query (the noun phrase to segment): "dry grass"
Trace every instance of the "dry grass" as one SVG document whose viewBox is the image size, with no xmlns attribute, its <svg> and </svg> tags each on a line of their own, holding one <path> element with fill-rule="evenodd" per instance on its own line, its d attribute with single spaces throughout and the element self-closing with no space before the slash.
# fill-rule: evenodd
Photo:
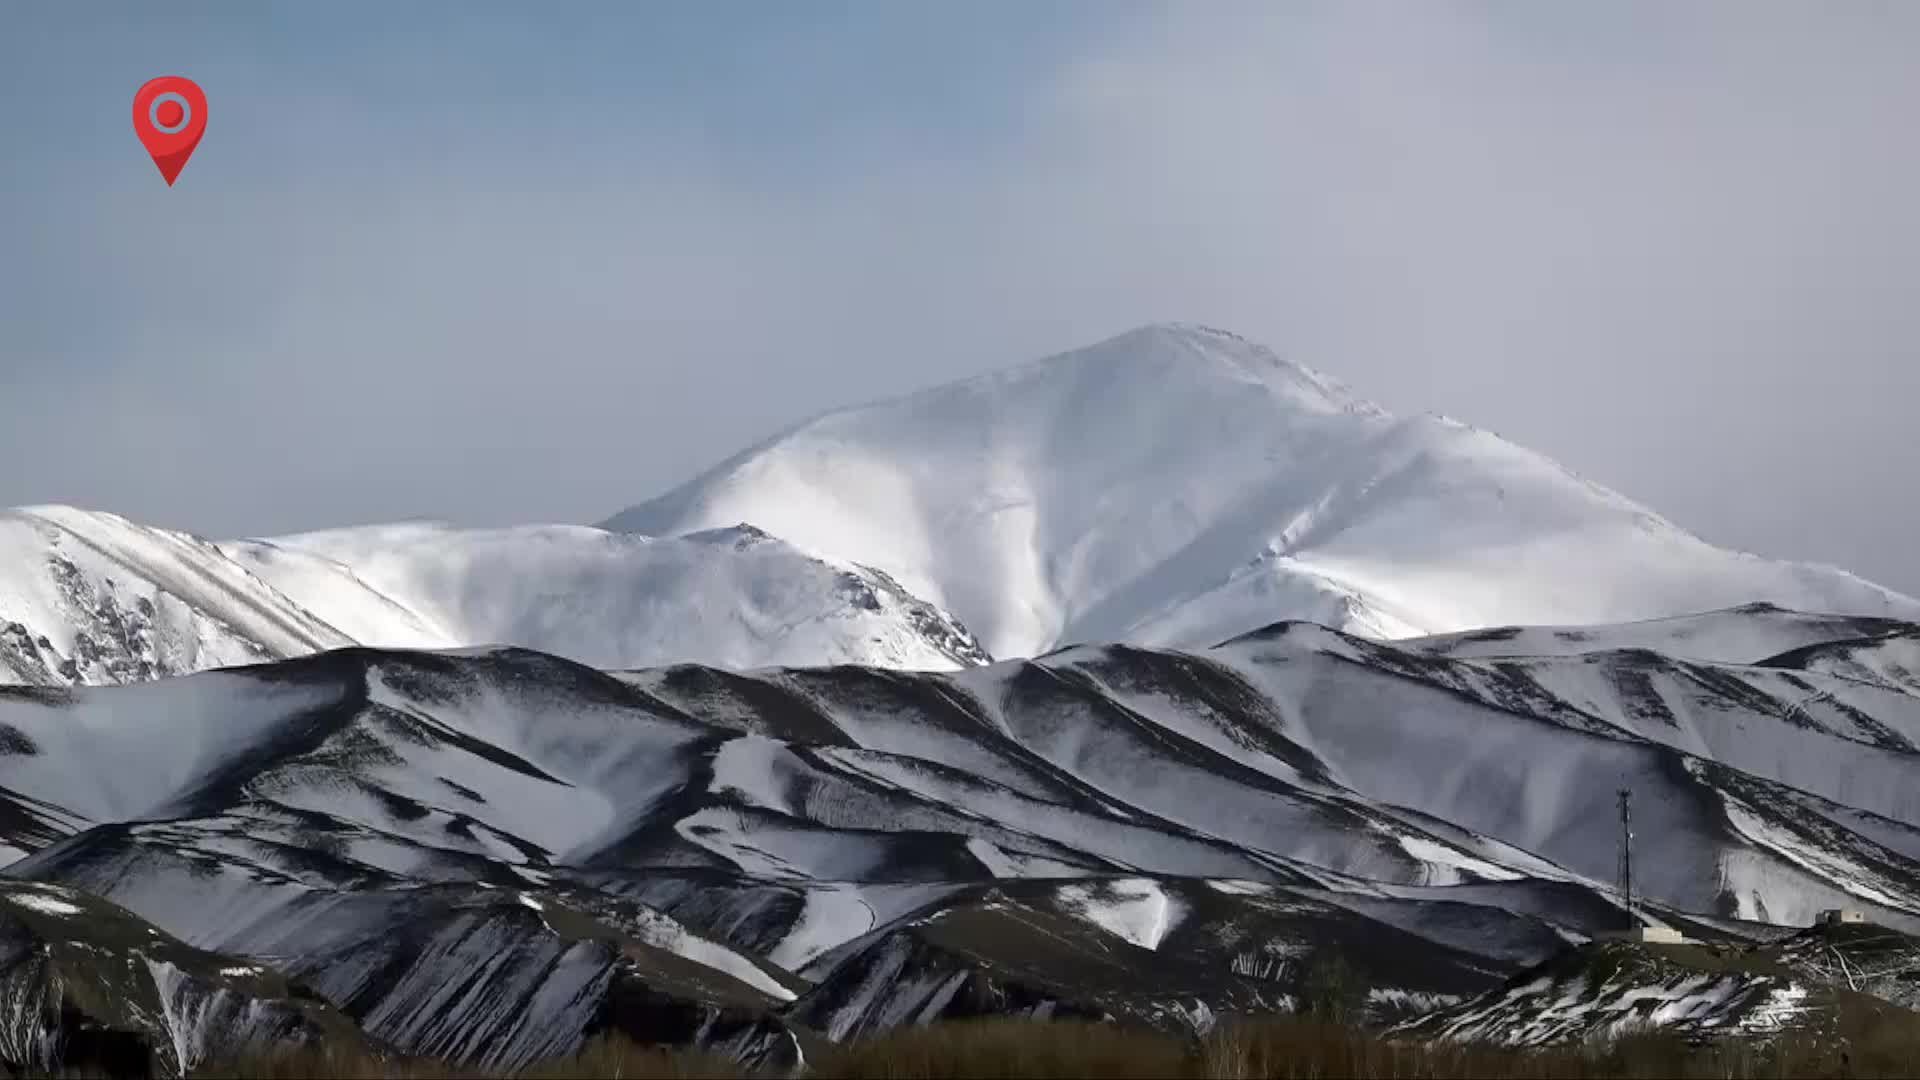
<svg viewBox="0 0 1920 1080">
<path fill-rule="evenodd" d="M 1214 1080 L 1251 1080 L 1255 1078 L 1298 1080 L 1339 1077 L 1443 1080 L 1470 1077 L 1504 1080 L 1508 1078 L 1677 1077 L 1696 1075 L 1689 1069 L 1705 1065 L 1700 1051 L 1662 1035 L 1635 1037 L 1603 1045 L 1535 1050 L 1521 1050 L 1476 1044 L 1393 1041 L 1362 1029 L 1287 1018 L 1227 1026 L 1213 1033 L 1200 1049 L 1201 1075 Z M 1725 1075 L 1709 1066 L 1705 1075 Z"/>
<path fill-rule="evenodd" d="M 1201 1044 L 1198 1075 L 1215 1080 L 1306 1080 L 1341 1077 L 1375 1080 L 1451 1080 L 1457 1078 L 1576 1080 L 1583 1078 L 1659 1078 L 1741 1080 L 1780 1077 L 1910 1077 L 1920 1063 L 1920 1021 L 1908 1016 L 1903 1022 L 1852 1035 L 1845 1041 L 1792 1036 L 1770 1041 L 1734 1040 L 1694 1046 L 1672 1034 L 1652 1032 L 1586 1045 L 1524 1050 L 1485 1045 L 1388 1040 L 1365 1030 L 1291 1018 L 1278 1018 L 1223 1027 Z"/>
<path fill-rule="evenodd" d="M 1324 1080 L 1349 1077 L 1370 1080 L 1453 1080 L 1459 1078 L 1568 1080 L 1662 1078 L 1739 1080 L 1781 1077 L 1909 1077 L 1920 1063 L 1920 1022 L 1908 1016 L 1870 1032 L 1853 1033 L 1846 1042 L 1791 1037 L 1767 1043 L 1743 1040 L 1696 1047 L 1668 1034 L 1641 1034 L 1601 1044 L 1540 1050 L 1519 1050 L 1480 1045 L 1392 1041 L 1360 1028 L 1305 1018 L 1282 1017 L 1225 1025 L 1203 1040 L 1184 1040 L 1166 1035 L 1094 1024 L 979 1021 L 908 1030 L 830 1050 L 815 1061 L 817 1075 L 880 1080 L 946 1080 L 950 1078 L 1160 1077 L 1199 1080 Z"/>
<path fill-rule="evenodd" d="M 500 1075 L 429 1059 L 382 1058 L 366 1053 L 302 1048 L 201 1065 L 188 1074 L 195 1080 L 419 1080 L 475 1080 Z M 525 1080 L 573 1080 L 586 1077 L 626 1080 L 730 1080 L 749 1076 L 735 1061 L 717 1055 L 641 1047 L 622 1039 L 600 1039 L 588 1044 L 577 1056 L 539 1063 L 514 1075 Z M 61 1072 L 61 1080 L 107 1080 L 104 1073 L 84 1069 Z"/>
<path fill-rule="evenodd" d="M 923 1080 L 1072 1077 L 1155 1078 L 1193 1076 L 1194 1050 L 1188 1042 L 1159 1033 L 1084 1022 L 1046 1022 L 989 1020 L 950 1023 L 903 1030 L 827 1049 L 812 1063 L 818 1075 L 859 1080 Z"/>
<path fill-rule="evenodd" d="M 1092 1077 L 1212 1080 L 1328 1080 L 1345 1077 L 1385 1080 L 1660 1078 L 1740 1080 L 1783 1077 L 1854 1078 L 1913 1076 L 1920 1065 L 1920 1023 L 1909 1014 L 1886 1014 L 1867 1029 L 1850 1032 L 1845 1040 L 1790 1037 L 1766 1043 L 1742 1040 L 1697 1047 L 1660 1033 L 1634 1036 L 1603 1044 L 1538 1050 L 1394 1041 L 1363 1029 L 1307 1018 L 1279 1017 L 1224 1025 L 1203 1040 L 1084 1022 L 968 1021 L 906 1030 L 815 1051 L 810 1062 L 812 1075 L 853 1080 L 929 1080 Z M 435 1063 L 305 1050 L 196 1068 L 193 1077 L 275 1080 L 463 1080 L 488 1074 Z M 575 1058 L 544 1063 L 518 1074 L 531 1080 L 583 1077 L 658 1078 L 742 1077 L 750 1075 L 725 1058 L 639 1047 L 620 1040 L 599 1040 Z M 99 1076 L 80 1070 L 64 1076 Z"/>
</svg>

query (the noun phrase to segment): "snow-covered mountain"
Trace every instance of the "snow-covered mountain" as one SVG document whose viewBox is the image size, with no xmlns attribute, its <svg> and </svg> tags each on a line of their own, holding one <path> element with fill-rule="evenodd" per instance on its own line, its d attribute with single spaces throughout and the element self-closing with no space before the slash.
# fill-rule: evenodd
<svg viewBox="0 0 1920 1080">
<path fill-rule="evenodd" d="M 1763 602 L 1842 615 L 1920 619 L 1920 603 L 1836 570 L 1724 551 L 1498 437 L 1436 417 L 1395 418 L 1325 377 L 1227 333 L 1188 326 L 1152 326 L 1092 347 L 885 403 L 840 411 L 799 426 L 597 529 L 564 525 L 482 530 L 400 524 L 222 544 L 57 506 L 0 513 L 0 682 L 52 685 L 121 683 L 353 646 L 442 649 L 516 644 L 611 669 L 688 662 L 737 667 L 847 663 L 943 670 L 1085 641 L 1204 647 L 1283 618 L 1387 640 L 1522 624 L 1617 622 Z M 1843 661 L 1904 679 L 1912 645 L 1891 640 Z"/>
<path fill-rule="evenodd" d="M 736 665 L 864 663 L 903 668 L 951 668 L 987 659 L 965 628 L 876 570 L 814 558 L 747 526 L 657 540 L 573 526 L 472 530 L 420 525 L 352 529 L 277 540 L 215 543 L 97 513 L 47 506 L 0 513 L 0 683 L 38 685 L 113 684 L 292 657 L 353 645 L 438 649 L 514 643 L 613 668 L 691 661 Z"/>
<path fill-rule="evenodd" d="M 1530 1041 L 1585 1037 L 1650 1012 L 1739 1030 L 1818 1012 L 1830 941 L 1789 940 L 1757 976 L 1614 962 L 1615 945 L 1562 953 L 1636 918 L 1715 942 L 1771 946 L 1831 906 L 1863 910 L 1904 955 L 1920 932 L 1920 603 L 1832 570 L 1723 551 L 1493 435 L 1435 418 L 1396 419 L 1315 373 L 1217 330 L 1156 326 L 1062 357 L 810 422 L 599 528 L 384 526 L 219 543 L 63 507 L 0 513 L 0 868 L 0 1062 L 45 1067 L 73 1030 L 126 1036 L 173 1071 L 209 1049 L 257 1046 L 262 1024 L 509 1070 L 610 1031 L 791 1066 L 814 1042 L 981 1014 L 1114 1017 L 1179 1028 L 1299 1006 L 1334 962 L 1367 987 L 1367 1010 L 1445 1035 L 1521 1025 Z M 1613 884 L 1618 789 L 1634 795 L 1638 914 L 1625 912 Z M 1553 1024 L 1529 1022 L 1578 986 L 1591 1000 Z M 112 979 L 127 1008 L 105 1015 L 85 988 Z M 1906 1006 L 1912 988 L 1890 977 L 1874 994 Z"/>
<path fill-rule="evenodd" d="M 1753 608 L 1623 627 L 1512 629 L 1394 645 L 1301 623 L 1275 624 L 1205 651 L 1096 646 L 943 673 L 845 667 L 738 672 L 692 664 L 611 674 L 524 649 L 438 654 L 359 649 L 130 687 L 0 689 L 0 836 L 10 848 L 7 875 L 98 895 L 192 946 L 285 973 L 387 1044 L 504 1067 L 576 1048 L 591 1032 L 626 1029 L 778 1062 L 804 1055 L 806 1042 L 979 1013 L 1116 1016 L 1180 1028 L 1297 1005 L 1330 955 L 1356 974 L 1383 1016 L 1483 999 L 1462 1016 L 1520 1007 L 1505 977 L 1628 921 L 1614 890 L 1616 789 L 1633 790 L 1641 919 L 1719 942 L 1770 941 L 1829 907 L 1857 907 L 1884 928 L 1920 930 L 1920 692 L 1897 681 L 1826 671 L 1830 646 L 1911 635 L 1919 626 Z M 1651 652 L 1649 641 L 1688 642 L 1689 657 Z"/>
<path fill-rule="evenodd" d="M 1395 417 L 1320 374 L 1224 331 L 1164 324 L 1138 330 L 1088 348 L 894 400 L 826 414 L 744 452 L 677 490 L 614 516 L 607 527 L 661 536 L 748 520 L 810 551 L 881 568 L 914 593 L 957 614 L 997 656 L 1033 655 L 1064 643 L 1125 640 L 1199 648 L 1282 618 L 1307 619 L 1369 636 L 1402 637 L 1516 623 L 1598 623 L 1682 614 L 1762 601 L 1801 610 L 1920 619 L 1920 604 L 1836 569 L 1774 561 L 1713 547 L 1626 498 L 1582 481 L 1550 461 L 1483 431 L 1433 416 Z"/>
</svg>

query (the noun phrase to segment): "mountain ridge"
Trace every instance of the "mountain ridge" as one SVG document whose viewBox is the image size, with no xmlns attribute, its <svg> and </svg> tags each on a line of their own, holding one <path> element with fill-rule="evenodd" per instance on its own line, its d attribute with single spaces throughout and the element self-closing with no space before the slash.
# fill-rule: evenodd
<svg viewBox="0 0 1920 1080">
<path fill-rule="evenodd" d="M 966 627 L 874 569 L 812 557 L 755 528 L 712 530 L 674 538 L 634 538 L 579 526 L 537 526 L 483 530 L 419 523 L 220 543 L 67 506 L 0 511 L 0 681 L 38 685 L 95 685 L 142 681 L 353 646 L 444 650 L 507 643 L 542 648 L 613 668 L 697 660 L 742 666 L 863 662 L 908 668 L 961 666 L 988 659 Z"/>
<path fill-rule="evenodd" d="M 1920 632 L 1919 626 L 1748 607 L 1655 625 L 1498 629 L 1458 638 L 1386 643 L 1303 622 L 1274 624 L 1211 650 L 1088 645 L 944 673 L 848 666 L 737 671 L 692 665 L 610 673 L 525 648 L 430 652 L 351 649 L 131 686 L 0 690 L 0 876 L 95 894 L 192 947 L 282 972 L 397 1049 L 505 1067 L 573 1050 L 616 1017 L 679 1016 L 667 1039 L 791 1064 L 806 1030 L 836 1039 L 949 1016 L 1106 1016 L 1193 1032 L 1226 1015 L 1296 1009 L 1329 954 L 1359 973 L 1371 1016 L 1493 1004 L 1506 978 L 1630 921 L 1613 883 L 1616 789 L 1635 790 L 1638 919 L 1719 943 L 1771 942 L 1830 907 L 1855 907 L 1889 930 L 1920 931 L 1920 689 L 1821 670 L 1859 649 Z M 1682 659 L 1647 647 L 1665 640 L 1723 660 Z"/>
</svg>

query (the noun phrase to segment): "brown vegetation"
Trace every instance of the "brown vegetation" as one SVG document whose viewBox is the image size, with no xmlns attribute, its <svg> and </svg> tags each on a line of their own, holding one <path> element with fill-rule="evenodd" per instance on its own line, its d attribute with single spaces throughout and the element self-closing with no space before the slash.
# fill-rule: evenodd
<svg viewBox="0 0 1920 1080">
<path fill-rule="evenodd" d="M 1194 1080 L 1328 1080 L 1344 1077 L 1390 1080 L 1640 1078 L 1906 1077 L 1920 1060 L 1920 1022 L 1907 1013 L 1836 1040 L 1790 1035 L 1770 1040 L 1730 1040 L 1698 1046 L 1655 1032 L 1601 1044 L 1533 1050 L 1387 1039 L 1377 1032 L 1314 1018 L 1280 1017 L 1226 1024 L 1202 1040 L 1151 1031 L 1084 1022 L 970 1021 L 907 1029 L 843 1045 L 815 1049 L 809 1075 L 864 1080 L 958 1080 L 962 1078 L 1190 1078 Z M 302 1051 L 212 1065 L 193 1070 L 194 1077 L 276 1080 L 450 1080 L 488 1075 L 435 1063 Z M 574 1058 L 541 1064 L 517 1075 L 535 1080 L 581 1077 L 658 1078 L 743 1077 L 753 1075 L 721 1057 L 638 1047 L 621 1041 L 602 1039 Z"/>
</svg>

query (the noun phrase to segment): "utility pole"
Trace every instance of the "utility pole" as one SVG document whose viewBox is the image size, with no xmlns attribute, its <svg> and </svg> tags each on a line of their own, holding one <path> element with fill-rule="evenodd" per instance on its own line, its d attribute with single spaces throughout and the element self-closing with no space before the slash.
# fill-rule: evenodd
<svg viewBox="0 0 1920 1080">
<path fill-rule="evenodd" d="M 1619 816 L 1621 825 L 1621 838 L 1619 858 L 1619 888 L 1624 899 L 1630 930 L 1638 926 L 1637 911 L 1633 890 L 1632 859 L 1631 791 L 1623 787 L 1617 791 Z"/>
</svg>

